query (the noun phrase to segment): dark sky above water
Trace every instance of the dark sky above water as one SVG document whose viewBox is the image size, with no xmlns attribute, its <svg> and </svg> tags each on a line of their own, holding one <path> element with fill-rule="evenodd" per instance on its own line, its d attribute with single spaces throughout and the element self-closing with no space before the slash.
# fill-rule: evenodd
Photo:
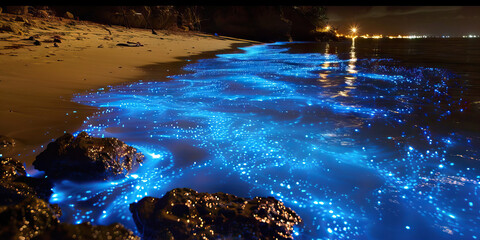
<svg viewBox="0 0 480 240">
<path fill-rule="evenodd" d="M 399 34 L 404 35 L 441 35 L 460 36 L 472 34 L 480 35 L 480 6 L 327 6 L 327 15 L 332 26 L 337 27 L 340 33 L 348 33 L 350 28 L 354 25 L 358 26 L 359 34 L 372 34 L 395 35 Z"/>
</svg>

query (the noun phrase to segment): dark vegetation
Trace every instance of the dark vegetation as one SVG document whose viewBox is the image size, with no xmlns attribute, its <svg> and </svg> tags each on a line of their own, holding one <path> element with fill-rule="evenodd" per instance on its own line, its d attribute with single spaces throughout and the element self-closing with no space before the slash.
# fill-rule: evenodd
<svg viewBox="0 0 480 240">
<path fill-rule="evenodd" d="M 181 5 L 179 6 L 2 6 L 4 12 L 22 15 L 29 14 L 40 17 L 53 16 L 92 21 L 109 25 L 120 25 L 130 28 L 146 28 L 151 29 L 154 34 L 156 29 L 190 31 L 198 31 L 226 36 L 267 42 L 278 41 L 324 41 L 337 40 L 334 31 L 322 31 L 327 22 L 326 8 L 321 6 L 187 6 Z"/>
</svg>

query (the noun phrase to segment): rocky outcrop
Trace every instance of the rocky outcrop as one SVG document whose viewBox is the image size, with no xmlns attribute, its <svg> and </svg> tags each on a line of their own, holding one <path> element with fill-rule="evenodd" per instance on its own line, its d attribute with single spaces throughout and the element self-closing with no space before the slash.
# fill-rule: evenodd
<svg viewBox="0 0 480 240">
<path fill-rule="evenodd" d="M 34 167 L 39 170 L 44 171 L 47 177 L 54 180 L 67 179 L 75 181 L 84 181 L 114 179 L 126 176 L 131 171 L 135 170 L 143 161 L 144 156 L 134 148 L 115 138 L 97 138 L 89 136 L 86 132 L 81 132 L 76 138 L 71 134 L 67 133 L 57 139 L 53 142 L 49 143 L 46 149 L 38 155 L 33 163 Z"/>
<path fill-rule="evenodd" d="M 142 239 L 292 239 L 293 226 L 301 222 L 301 218 L 292 210 L 279 201 L 272 197 L 256 197 L 252 199 L 241 198 L 230 194 L 220 193 L 211 194 L 207 193 L 199 193 L 189 188 L 178 188 L 167 192 L 162 198 L 146 197 L 136 203 L 130 204 L 130 209 L 139 232 L 143 234 Z"/>
<path fill-rule="evenodd" d="M 140 237 L 133 234 L 133 232 L 125 228 L 122 224 L 116 223 L 107 226 L 97 225 L 94 226 L 87 222 L 88 223 L 84 223 L 76 225 L 64 223 L 60 223 L 51 228 L 47 229 L 37 236 L 34 240 L 69 240 L 73 239 L 84 240 L 140 240 Z"/>
<path fill-rule="evenodd" d="M 1 157 L 0 160 L 0 180 L 10 180 L 10 181 L 15 178 L 26 175 L 26 171 L 24 166 L 18 161 L 12 158 L 7 158 Z"/>
<path fill-rule="evenodd" d="M 28 197 L 19 203 L 14 205 L 4 206 L 0 206 L 0 239 L 9 239 L 14 240 L 21 239 L 28 240 L 32 239 L 39 240 L 64 240 L 68 239 L 103 240 L 112 239 L 139 240 L 140 238 L 124 227 L 120 224 L 114 224 L 107 226 L 93 226 L 88 223 L 84 223 L 77 225 L 62 223 L 58 220 L 59 215 L 57 211 L 53 208 L 45 201 L 35 197 Z"/>
<path fill-rule="evenodd" d="M 37 197 L 47 201 L 53 193 L 51 189 L 53 185 L 48 179 L 28 177 L 24 166 L 17 160 L 10 158 L 0 158 L 0 197 L 0 205 L 9 205 L 16 204 L 30 197 Z"/>
<path fill-rule="evenodd" d="M 113 239 L 140 239 L 129 230 L 124 227 L 120 224 L 114 224 L 107 226 L 93 226 L 88 223 L 77 225 L 62 223 L 58 219 L 61 215 L 61 211 L 57 204 L 49 204 L 48 201 L 52 193 L 51 189 L 53 185 L 46 178 L 36 178 L 27 176 L 24 166 L 17 160 L 10 158 L 0 158 L 0 200 L 0 239 L 9 239 L 13 240 L 22 239 L 27 240 L 32 239 L 43 240 L 56 239 L 60 240 L 67 239 L 96 239 L 100 240 Z"/>
<path fill-rule="evenodd" d="M 54 210 L 44 201 L 35 197 L 28 197 L 17 204 L 6 206 L 0 206 L 0 239 L 31 239 L 41 234 L 43 232 L 56 226 L 59 222 Z"/>
</svg>

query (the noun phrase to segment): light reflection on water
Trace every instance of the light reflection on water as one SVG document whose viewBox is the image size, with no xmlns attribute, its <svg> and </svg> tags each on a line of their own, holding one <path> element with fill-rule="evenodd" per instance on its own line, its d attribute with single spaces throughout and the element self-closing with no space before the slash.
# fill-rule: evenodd
<svg viewBox="0 0 480 240">
<path fill-rule="evenodd" d="M 74 100 L 87 105 L 105 107 L 103 111 L 87 119 L 82 129 L 95 136 L 116 137 L 137 148 L 146 155 L 145 164 L 135 173 L 122 180 L 101 183 L 81 184 L 66 182 L 56 185 L 51 201 L 60 203 L 66 221 L 78 223 L 88 221 L 98 224 L 107 224 L 119 221 L 131 229 L 135 228 L 127 205 L 146 196 L 160 197 L 174 187 L 189 187 L 201 192 L 225 192 L 244 197 L 274 196 L 296 211 L 304 221 L 294 232 L 298 239 L 324 238 L 341 239 L 427 239 L 476 238 L 479 230 L 478 169 L 457 163 L 458 159 L 477 161 L 478 137 L 457 134 L 441 124 L 452 115 L 463 112 L 463 99 L 448 95 L 449 84 L 456 76 L 445 69 L 401 66 L 392 59 L 357 58 L 355 41 L 350 47 L 349 57 L 345 59 L 326 51 L 322 53 L 289 53 L 290 43 L 265 44 L 242 48 L 245 52 L 218 55 L 217 58 L 200 60 L 185 67 L 190 73 L 174 76 L 167 82 L 141 82 L 76 96 Z"/>
</svg>

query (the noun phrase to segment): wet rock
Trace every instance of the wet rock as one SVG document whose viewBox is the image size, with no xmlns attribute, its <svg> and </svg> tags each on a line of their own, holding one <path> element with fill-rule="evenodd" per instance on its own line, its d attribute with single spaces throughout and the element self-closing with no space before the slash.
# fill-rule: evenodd
<svg viewBox="0 0 480 240">
<path fill-rule="evenodd" d="M 167 192 L 162 198 L 146 197 L 136 203 L 129 204 L 138 231 L 143 234 L 143 239 L 267 239 L 292 239 L 293 226 L 301 222 L 301 218 L 292 210 L 286 207 L 279 201 L 272 197 L 256 197 L 252 199 L 241 198 L 230 194 L 220 193 L 211 194 L 207 193 L 199 193 L 189 188 L 178 188 Z"/>
<path fill-rule="evenodd" d="M 11 158 L 6 158 L 2 157 L 1 159 L 0 157 L 0 179 L 3 180 L 12 180 L 18 177 L 22 176 L 26 176 L 26 172 L 25 168 L 21 162 Z"/>
<path fill-rule="evenodd" d="M 21 176 L 21 177 L 16 178 L 14 182 L 19 184 L 23 184 L 27 186 L 28 186 L 28 193 L 36 196 L 41 199 L 48 201 L 53 193 L 52 189 L 53 185 L 53 184 L 49 179 L 43 178 L 38 178 L 25 176 Z"/>
<path fill-rule="evenodd" d="M 75 138 L 72 134 L 67 133 L 49 144 L 45 150 L 37 156 L 33 164 L 37 170 L 44 171 L 47 177 L 54 180 L 67 179 L 75 181 L 104 180 L 118 178 L 126 176 L 129 172 L 137 168 L 143 161 L 144 156 L 134 148 L 115 138 L 97 138 L 89 136 L 86 132 L 82 132 Z"/>
<path fill-rule="evenodd" d="M 116 223 L 106 226 L 92 226 L 89 222 L 76 225 L 64 223 L 57 224 L 54 228 L 49 229 L 33 239 L 36 240 L 68 240 L 72 239 L 97 240 L 141 240 L 138 236 L 134 235 L 133 232 L 127 229 L 123 225 Z"/>
<path fill-rule="evenodd" d="M 14 139 L 13 138 L 1 135 L 0 136 L 0 148 L 14 147 L 15 145 L 16 144 Z"/>
<path fill-rule="evenodd" d="M 0 239 L 31 239 L 39 235 L 44 231 L 55 227 L 59 222 L 54 210 L 44 201 L 35 197 L 29 197 L 17 204 L 9 206 L 0 206 Z"/>
<path fill-rule="evenodd" d="M 0 197 L 0 205 L 7 205 L 16 204 L 30 197 L 37 197 L 47 201 L 53 193 L 51 189 L 53 185 L 48 179 L 42 178 L 35 178 L 27 176 L 25 168 L 19 161 L 11 158 L 0 158 Z"/>
<path fill-rule="evenodd" d="M 67 239 L 117 239 L 138 240 L 139 238 L 120 224 L 114 224 L 107 226 L 93 226 L 87 222 L 79 225 L 75 225 L 64 223 L 60 223 L 58 219 L 61 215 L 61 210 L 57 204 L 49 204 L 48 201 L 52 193 L 51 189 L 53 185 L 46 178 L 35 178 L 27 176 L 24 166 L 18 161 L 11 158 L 0 158 L 0 239 L 22 239 L 26 240 L 33 239 L 54 239 L 58 240 Z"/>
<path fill-rule="evenodd" d="M 36 197 L 30 197 L 17 204 L 8 206 L 0 206 L 0 239 L 49 240 L 79 239 L 92 240 L 123 239 L 121 240 L 139 240 L 140 238 L 134 235 L 133 232 L 127 229 L 122 225 L 117 223 L 106 226 L 93 226 L 89 223 L 84 223 L 76 225 L 65 223 L 60 223 L 59 218 L 58 207 L 50 205 L 46 202 Z"/>
</svg>

